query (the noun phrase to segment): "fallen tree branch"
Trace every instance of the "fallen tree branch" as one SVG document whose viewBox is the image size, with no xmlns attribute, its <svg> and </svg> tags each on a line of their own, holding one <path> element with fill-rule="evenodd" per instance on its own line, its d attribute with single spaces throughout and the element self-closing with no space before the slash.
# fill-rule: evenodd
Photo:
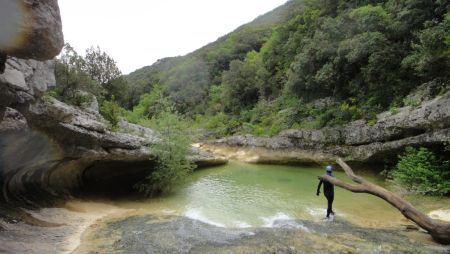
<svg viewBox="0 0 450 254">
<path fill-rule="evenodd" d="M 450 244 L 450 224 L 435 220 L 424 214 L 411 205 L 410 203 L 399 196 L 377 185 L 372 183 L 357 175 L 353 171 L 340 157 L 337 162 L 351 179 L 358 184 L 354 185 L 343 182 L 333 177 L 327 175 L 319 177 L 321 180 L 329 182 L 337 186 L 356 193 L 366 193 L 374 195 L 386 201 L 399 210 L 404 216 L 418 225 L 429 233 L 435 241 L 446 244 Z"/>
</svg>

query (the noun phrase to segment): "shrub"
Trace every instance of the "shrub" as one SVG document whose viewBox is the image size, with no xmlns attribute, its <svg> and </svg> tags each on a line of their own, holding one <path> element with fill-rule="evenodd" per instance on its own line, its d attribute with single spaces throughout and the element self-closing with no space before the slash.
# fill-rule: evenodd
<svg viewBox="0 0 450 254">
<path fill-rule="evenodd" d="M 117 129 L 118 128 L 119 118 L 121 116 L 123 109 L 113 100 L 111 101 L 104 101 L 100 109 L 100 113 L 101 113 L 103 117 L 111 123 L 113 129 Z"/>
<path fill-rule="evenodd" d="M 420 101 L 410 98 L 405 98 L 403 101 L 403 102 L 405 106 L 409 106 L 413 108 L 418 108 L 416 107 L 420 106 Z"/>
<path fill-rule="evenodd" d="M 80 91 L 76 91 L 71 101 L 71 104 L 79 107 L 92 103 L 94 99 L 94 96 L 88 93 Z"/>
<path fill-rule="evenodd" d="M 152 119 L 151 120 L 151 124 L 161 135 L 161 140 L 156 144 L 151 145 L 152 152 L 157 158 L 157 164 L 156 169 L 149 174 L 144 180 L 135 185 L 136 189 L 148 196 L 153 196 L 170 191 L 175 184 L 185 179 L 185 177 L 193 170 L 194 165 L 188 158 L 191 142 L 190 137 L 183 132 L 187 127 L 184 120 L 178 114 L 169 110 Z"/>
<path fill-rule="evenodd" d="M 417 148 L 408 147 L 403 155 L 399 156 L 399 161 L 392 172 L 390 174 L 394 179 L 396 181 L 403 185 L 409 190 L 418 193 L 429 195 L 444 195 L 450 192 L 450 177 L 449 162 L 438 158 L 433 152 L 426 148 Z"/>
<path fill-rule="evenodd" d="M 394 115 L 398 113 L 399 111 L 397 106 L 392 106 L 389 108 L 389 112 L 392 114 L 390 115 Z"/>
</svg>

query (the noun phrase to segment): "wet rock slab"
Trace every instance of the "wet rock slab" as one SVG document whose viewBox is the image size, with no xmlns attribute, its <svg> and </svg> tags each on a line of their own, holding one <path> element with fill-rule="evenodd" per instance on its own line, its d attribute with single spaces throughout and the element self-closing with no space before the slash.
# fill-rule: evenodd
<svg viewBox="0 0 450 254">
<path fill-rule="evenodd" d="M 234 229 L 217 227 L 184 217 L 160 217 L 149 215 L 140 215 L 106 223 L 92 230 L 85 236 L 81 246 L 74 253 L 87 253 L 91 251 L 103 253 L 187 253 L 437 253 L 449 253 L 450 249 L 444 246 L 430 244 L 416 241 L 404 235 L 398 231 L 386 229 L 371 229 L 359 227 L 338 219 L 333 221 L 315 222 L 298 220 L 294 221 L 277 221 L 272 228 L 256 228 Z"/>
</svg>

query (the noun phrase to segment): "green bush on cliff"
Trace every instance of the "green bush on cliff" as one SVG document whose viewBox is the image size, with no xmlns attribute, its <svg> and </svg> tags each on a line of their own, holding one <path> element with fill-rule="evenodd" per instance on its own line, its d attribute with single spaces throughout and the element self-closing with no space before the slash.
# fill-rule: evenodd
<svg viewBox="0 0 450 254">
<path fill-rule="evenodd" d="M 404 186 L 409 190 L 417 193 L 429 195 L 444 195 L 450 192 L 450 176 L 449 161 L 438 158 L 438 156 L 428 149 L 423 147 L 417 148 L 408 147 L 403 155 L 399 156 L 399 160 L 395 168 L 390 174 L 395 180 Z"/>
<path fill-rule="evenodd" d="M 124 110 L 115 102 L 113 97 L 113 100 L 109 101 L 104 101 L 100 109 L 100 112 L 104 118 L 110 122 L 112 126 L 113 130 L 118 128 L 119 118 Z"/>
<path fill-rule="evenodd" d="M 135 187 L 138 191 L 148 196 L 153 196 L 170 191 L 175 184 L 184 180 L 186 176 L 192 172 L 194 164 L 187 158 L 189 154 L 191 141 L 189 136 L 182 131 L 187 129 L 186 123 L 179 114 L 169 109 L 150 120 L 149 125 L 155 129 L 160 133 L 161 140 L 156 144 L 151 145 L 152 152 L 157 158 L 157 166 L 145 179 L 138 183 Z"/>
</svg>

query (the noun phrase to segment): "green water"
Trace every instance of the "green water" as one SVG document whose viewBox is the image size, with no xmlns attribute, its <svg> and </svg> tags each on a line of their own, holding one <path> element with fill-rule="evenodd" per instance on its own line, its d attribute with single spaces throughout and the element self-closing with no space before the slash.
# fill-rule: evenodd
<svg viewBox="0 0 450 254">
<path fill-rule="evenodd" d="M 200 170 L 196 172 L 181 186 L 172 194 L 161 198 L 135 202 L 120 202 L 119 206 L 129 208 L 138 209 L 145 212 L 187 216 L 211 224 L 223 227 L 241 228 L 252 227 L 270 227 L 276 219 L 302 219 L 320 221 L 325 217 L 326 209 L 326 200 L 323 195 L 315 196 L 318 182 L 317 177 L 325 172 L 319 168 L 308 168 L 295 166 L 261 165 L 248 164 L 231 161 L 228 165 Z M 366 194 L 356 194 L 336 187 L 335 192 L 334 210 L 337 218 L 344 218 L 349 221 L 360 225 L 374 227 L 389 227 L 408 223 L 397 210 L 379 198 Z M 450 209 L 450 198 L 408 197 L 411 202 L 424 212 L 428 212 L 435 209 Z M 378 184 L 384 185 L 384 181 L 374 173 L 366 172 L 357 172 L 367 179 Z M 343 172 L 334 172 L 337 178 L 349 181 Z"/>
</svg>

